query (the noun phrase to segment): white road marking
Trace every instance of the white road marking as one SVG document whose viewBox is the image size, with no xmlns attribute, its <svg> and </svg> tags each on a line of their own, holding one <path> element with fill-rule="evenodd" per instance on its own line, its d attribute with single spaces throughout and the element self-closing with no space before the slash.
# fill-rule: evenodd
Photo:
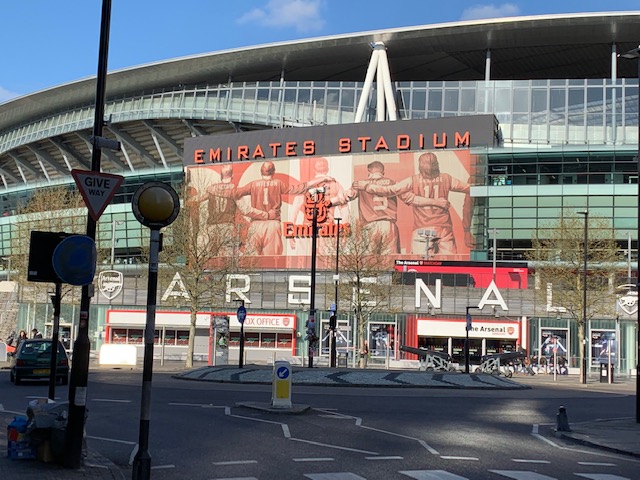
<svg viewBox="0 0 640 480">
<path fill-rule="evenodd" d="M 516 480 L 557 480 L 556 478 L 548 476 L 534 472 L 528 471 L 520 471 L 498 470 L 488 470 L 494 473 Z"/>
<path fill-rule="evenodd" d="M 83 465 L 87 467 L 96 468 L 108 469 L 109 467 L 105 465 L 94 464 L 89 462 L 84 461 L 86 462 L 83 462 Z"/>
<path fill-rule="evenodd" d="M 259 463 L 255 460 L 239 460 L 237 461 L 231 461 L 217 462 L 213 462 L 213 465 L 221 466 L 236 465 L 252 464 L 256 464 Z"/>
<path fill-rule="evenodd" d="M 538 434 L 539 432 L 539 426 L 538 424 L 534 424 L 532 427 L 532 434 Z"/>
<path fill-rule="evenodd" d="M 303 475 L 312 480 L 366 480 L 365 478 L 350 472 L 336 472 L 334 473 L 328 473 L 308 474 Z"/>
<path fill-rule="evenodd" d="M 226 478 L 222 478 L 212 479 L 215 480 L 259 480 L 255 477 L 230 477 Z"/>
<path fill-rule="evenodd" d="M 594 462 L 576 462 L 580 465 L 587 466 L 595 466 L 610 467 L 614 467 L 618 465 L 612 463 Z"/>
<path fill-rule="evenodd" d="M 404 458 L 401 456 L 375 456 L 371 457 L 365 457 L 366 460 L 401 460 Z"/>
<path fill-rule="evenodd" d="M 320 462 L 333 461 L 336 459 L 329 457 L 317 457 L 313 458 L 293 458 L 292 460 L 295 462 Z"/>
<path fill-rule="evenodd" d="M 129 445 L 136 445 L 136 442 L 135 442 L 113 439 L 103 437 L 91 436 L 87 435 L 87 438 L 103 441 L 110 442 L 119 443 Z"/>
<path fill-rule="evenodd" d="M 428 445 L 424 440 L 409 436 L 400 434 L 393 432 L 375 428 L 362 425 L 362 418 L 353 416 L 345 415 L 337 413 L 333 416 L 338 416 L 346 418 L 350 418 L 355 420 L 355 425 L 361 428 L 363 428 L 371 431 L 375 431 L 380 433 L 394 436 L 411 440 L 418 442 L 424 448 L 431 453 L 435 455 L 439 454 L 437 450 Z M 325 410 L 317 409 L 316 410 L 323 411 Z"/>
<path fill-rule="evenodd" d="M 149 467 L 153 470 L 170 469 L 176 468 L 175 465 L 171 464 L 167 464 L 169 465 L 163 465 L 153 466 Z"/>
<path fill-rule="evenodd" d="M 468 480 L 467 478 L 441 470 L 415 470 L 411 471 L 401 471 L 398 473 L 408 476 L 417 480 Z"/>
<path fill-rule="evenodd" d="M 520 463 L 524 463 L 543 464 L 549 464 L 552 462 L 545 460 L 525 459 L 512 459 L 513 462 Z"/>
<path fill-rule="evenodd" d="M 195 404 L 191 403 L 173 402 L 169 402 L 168 405 L 175 406 L 185 406 L 203 408 L 217 408 L 226 409 L 229 407 L 224 406 L 220 406 L 209 404 Z"/>
<path fill-rule="evenodd" d="M 593 474 L 575 473 L 575 475 L 581 477 L 586 478 L 592 480 L 630 480 L 629 478 L 616 475 L 606 474 L 599 474 L 597 473 Z"/>
<path fill-rule="evenodd" d="M 377 452 L 362 450 L 357 449 L 353 448 L 327 444 L 319 442 L 302 439 L 295 438 L 291 438 L 290 440 L 308 444 L 330 448 L 347 451 L 358 453 L 373 455 L 377 455 Z"/>
<path fill-rule="evenodd" d="M 95 402 L 102 402 L 121 403 L 131 403 L 131 400 L 127 400 L 109 399 L 93 399 L 90 401 Z"/>
<path fill-rule="evenodd" d="M 531 434 L 535 437 L 544 442 L 557 449 L 598 456 L 610 458 L 614 458 L 620 460 L 628 461 L 634 463 L 640 463 L 640 460 L 635 459 L 631 457 L 610 453 L 594 451 L 588 451 L 580 449 L 566 447 L 556 443 L 540 434 Z"/>
<path fill-rule="evenodd" d="M 460 460 L 477 461 L 480 459 L 476 457 L 452 456 L 440 456 L 441 459 L 450 460 Z"/>
</svg>

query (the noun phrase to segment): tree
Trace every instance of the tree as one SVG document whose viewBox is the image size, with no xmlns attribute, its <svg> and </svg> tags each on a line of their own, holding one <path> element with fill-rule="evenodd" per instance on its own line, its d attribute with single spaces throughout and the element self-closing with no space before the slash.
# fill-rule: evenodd
<svg viewBox="0 0 640 480">
<path fill-rule="evenodd" d="M 338 264 L 341 280 L 339 287 L 339 299 L 346 304 L 348 300 L 349 310 L 353 310 L 356 321 L 358 351 L 363 351 L 367 340 L 366 331 L 367 322 L 371 314 L 377 311 L 388 311 L 392 308 L 391 293 L 392 284 L 388 260 L 390 253 L 390 243 L 388 235 L 380 232 L 371 224 L 367 224 L 359 220 L 341 229 L 340 246 Z M 365 357 L 360 357 L 359 364 L 361 368 L 365 366 Z"/>
<path fill-rule="evenodd" d="M 184 200 L 180 214 L 174 223 L 165 230 L 160 260 L 166 265 L 160 271 L 161 283 L 167 284 L 179 273 L 188 297 L 186 301 L 189 307 L 190 315 L 189 335 L 186 362 L 186 368 L 192 368 L 196 327 L 197 313 L 207 307 L 224 306 L 227 276 L 237 264 L 239 253 L 239 232 L 235 209 L 230 209 L 230 202 L 235 203 L 231 196 L 225 197 L 215 195 L 215 190 L 208 178 L 203 175 L 190 174 L 181 196 Z M 219 208 L 223 202 L 227 213 L 232 212 L 232 217 L 220 214 Z"/>
<path fill-rule="evenodd" d="M 77 190 L 62 186 L 35 190 L 32 196 L 23 204 L 18 206 L 16 214 L 12 219 L 14 223 L 11 238 L 11 261 L 12 269 L 17 270 L 17 274 L 12 277 L 21 287 L 22 294 L 27 296 L 27 300 L 35 302 L 49 303 L 48 293 L 52 285 L 31 282 L 27 282 L 27 273 L 31 231 L 62 232 L 76 234 L 84 234 L 86 229 L 86 211 L 82 198 Z M 80 289 L 66 285 L 63 291 L 63 297 L 70 301 L 75 301 L 79 297 Z"/>
<path fill-rule="evenodd" d="M 567 313 L 578 325 L 578 344 L 583 346 L 586 336 L 586 322 L 597 316 L 615 316 L 615 296 L 611 286 L 612 277 L 623 273 L 617 263 L 622 260 L 610 220 L 594 217 L 579 218 L 574 214 L 565 214 L 557 220 L 539 229 L 532 243 L 532 250 L 528 259 L 535 262 L 536 294 L 539 300 L 536 304 L 545 306 L 546 313 Z M 583 301 L 584 291 L 584 221 L 588 221 L 587 230 L 587 286 L 586 305 Z M 580 349 L 580 365 L 583 366 L 583 349 Z M 582 315 L 586 307 L 586 320 Z"/>
</svg>

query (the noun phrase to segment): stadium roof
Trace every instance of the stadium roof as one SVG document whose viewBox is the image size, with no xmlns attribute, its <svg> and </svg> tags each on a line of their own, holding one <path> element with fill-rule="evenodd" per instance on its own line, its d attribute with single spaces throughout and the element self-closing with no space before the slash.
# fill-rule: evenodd
<svg viewBox="0 0 640 480">
<path fill-rule="evenodd" d="M 364 81 L 371 50 L 370 42 L 383 41 L 387 47 L 392 81 L 458 80 L 484 80 L 487 48 L 491 51 L 491 80 L 591 78 L 609 78 L 611 74 L 611 48 L 614 43 L 620 53 L 637 47 L 640 42 L 640 12 L 617 12 L 505 18 L 389 29 L 278 43 L 183 57 L 109 72 L 107 83 L 107 100 L 161 91 L 176 90 L 184 86 L 213 85 L 230 81 L 237 82 L 278 81 L 281 77 L 288 81 Z M 95 100 L 95 78 L 86 78 L 17 98 L 0 105 L 0 135 L 27 123 L 81 106 L 92 106 Z M 637 77 L 636 62 L 618 62 L 617 77 Z M 8 161 L 12 162 L 23 154 L 8 155 L 0 150 L 0 169 Z M 63 170 L 69 168 L 54 149 L 51 155 Z"/>
</svg>

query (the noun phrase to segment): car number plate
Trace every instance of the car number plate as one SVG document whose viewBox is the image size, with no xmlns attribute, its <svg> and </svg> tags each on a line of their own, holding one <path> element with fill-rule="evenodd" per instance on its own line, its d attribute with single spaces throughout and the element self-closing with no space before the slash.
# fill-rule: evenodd
<svg viewBox="0 0 640 480">
<path fill-rule="evenodd" d="M 48 374 L 50 373 L 50 369 L 36 369 L 35 371 L 34 369 L 34 374 Z"/>
</svg>

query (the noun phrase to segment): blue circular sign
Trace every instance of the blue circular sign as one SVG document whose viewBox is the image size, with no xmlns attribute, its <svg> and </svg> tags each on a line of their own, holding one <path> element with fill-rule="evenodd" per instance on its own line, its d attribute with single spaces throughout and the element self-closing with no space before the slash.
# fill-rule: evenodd
<svg viewBox="0 0 640 480">
<path fill-rule="evenodd" d="M 245 321 L 246 317 L 246 308 L 242 305 L 238 307 L 236 315 L 237 315 L 238 322 L 242 324 Z"/>
<path fill-rule="evenodd" d="M 290 369 L 287 367 L 280 367 L 276 370 L 276 374 L 279 379 L 284 379 L 288 378 L 290 373 Z"/>
<path fill-rule="evenodd" d="M 71 235 L 60 242 L 53 252 L 52 261 L 54 271 L 63 282 L 73 285 L 78 286 L 88 285 L 92 282 L 95 275 L 96 268 L 97 254 L 94 240 L 85 235 Z"/>
</svg>

